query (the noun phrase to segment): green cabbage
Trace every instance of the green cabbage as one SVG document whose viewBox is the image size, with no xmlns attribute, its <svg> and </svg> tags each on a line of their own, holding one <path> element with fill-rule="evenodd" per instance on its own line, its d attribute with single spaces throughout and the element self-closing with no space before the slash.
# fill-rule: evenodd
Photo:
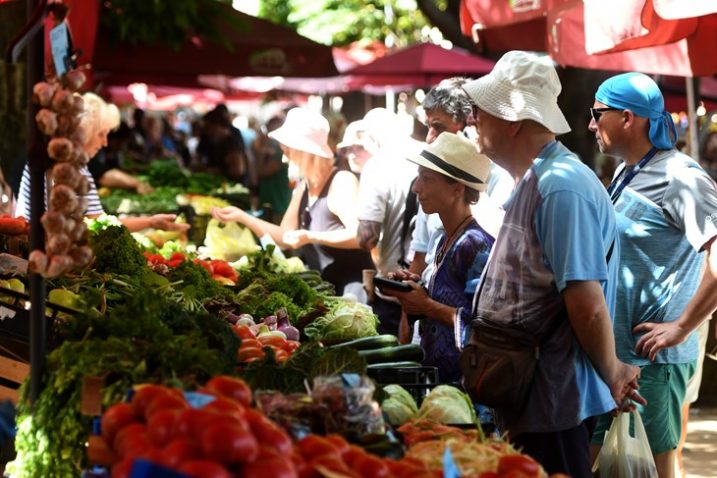
<svg viewBox="0 0 717 478">
<path fill-rule="evenodd" d="M 432 390 L 430 394 L 425 398 L 418 412 L 418 418 L 429 420 L 444 424 L 468 424 L 476 422 L 476 415 L 475 410 L 471 401 L 467 395 L 454 387 L 446 385 L 440 385 Z"/>
<path fill-rule="evenodd" d="M 364 304 L 339 298 L 335 302 L 324 316 L 315 320 L 304 329 L 304 334 L 312 340 L 335 341 L 353 340 L 359 338 L 378 335 L 376 327 L 378 320 L 370 307 Z"/>
<path fill-rule="evenodd" d="M 382 408 L 391 424 L 397 426 L 401 425 L 411 419 L 416 418 L 418 412 L 418 408 L 414 399 L 404 388 L 398 385 L 388 385 L 382 388 L 389 395 L 382 403 Z"/>
</svg>

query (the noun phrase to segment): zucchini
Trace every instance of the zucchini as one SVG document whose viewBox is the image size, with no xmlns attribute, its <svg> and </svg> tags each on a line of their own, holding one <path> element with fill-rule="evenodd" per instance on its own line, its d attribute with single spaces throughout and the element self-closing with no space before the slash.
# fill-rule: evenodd
<svg viewBox="0 0 717 478">
<path fill-rule="evenodd" d="M 368 364 L 403 361 L 409 361 L 422 362 L 424 355 L 423 350 L 420 345 L 414 344 L 407 344 L 390 347 L 385 347 L 380 349 L 366 350 L 360 350 L 359 354 L 364 357 Z"/>
<path fill-rule="evenodd" d="M 398 362 L 388 362 L 374 363 L 367 366 L 367 369 L 372 370 L 372 369 L 395 368 L 409 368 L 422 367 L 421 363 L 413 361 L 402 361 Z"/>
<path fill-rule="evenodd" d="M 398 338 L 392 335 L 387 334 L 385 335 L 380 335 L 360 338 L 338 344 L 331 347 L 332 348 L 339 348 L 348 347 L 357 350 L 364 350 L 379 349 L 387 347 L 393 347 L 398 345 Z"/>
</svg>

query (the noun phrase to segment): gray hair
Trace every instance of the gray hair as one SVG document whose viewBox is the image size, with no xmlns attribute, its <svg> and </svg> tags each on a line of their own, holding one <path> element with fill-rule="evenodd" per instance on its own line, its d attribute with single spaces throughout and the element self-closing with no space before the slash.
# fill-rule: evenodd
<svg viewBox="0 0 717 478">
<path fill-rule="evenodd" d="M 435 111 L 440 111 L 448 115 L 455 121 L 461 123 L 466 123 L 468 117 L 471 113 L 471 101 L 467 93 L 463 90 L 463 86 L 471 80 L 464 77 L 453 77 L 444 80 L 429 90 L 421 106 L 428 112 Z"/>
</svg>

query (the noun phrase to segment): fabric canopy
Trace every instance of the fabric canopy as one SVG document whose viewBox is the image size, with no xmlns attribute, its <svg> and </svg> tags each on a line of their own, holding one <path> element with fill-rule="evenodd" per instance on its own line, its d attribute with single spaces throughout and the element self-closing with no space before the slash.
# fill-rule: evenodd
<svg viewBox="0 0 717 478">
<path fill-rule="evenodd" d="M 423 43 L 410 46 L 377 59 L 370 63 L 349 70 L 344 73 L 351 78 L 348 82 L 351 87 L 366 85 L 410 85 L 416 87 L 427 87 L 432 86 L 446 78 L 461 75 L 472 77 L 482 76 L 491 71 L 494 65 L 494 61 L 471 54 L 465 50 L 458 48 L 447 49 L 431 43 Z"/>
<path fill-rule="evenodd" d="M 299 35 L 291 29 L 240 12 L 227 5 L 218 5 L 224 12 L 218 16 L 216 30 L 231 44 L 231 49 L 197 36 L 189 38 L 178 51 L 163 45 L 113 45 L 109 31 L 102 25 L 97 28 L 100 11 L 97 0 L 73 0 L 69 18 L 75 46 L 92 55 L 84 61 L 91 61 L 95 80 L 106 85 L 119 85 L 140 82 L 151 84 L 179 86 L 196 86 L 198 75 L 255 76 L 317 77 L 338 75 L 330 47 L 312 41 Z M 96 29 L 96 40 L 92 41 Z M 238 23 L 242 29 L 235 28 Z"/>
<path fill-rule="evenodd" d="M 586 49 L 588 53 L 614 52 L 668 44 L 685 39 L 695 44 L 689 48 L 707 48 L 700 54 L 705 55 L 717 48 L 717 2 L 700 0 L 680 3 L 680 9 L 675 8 L 677 3 L 673 0 L 585 0 L 585 22 Z M 666 18 L 661 15 L 660 10 L 672 16 L 681 15 L 674 18 Z"/>
</svg>

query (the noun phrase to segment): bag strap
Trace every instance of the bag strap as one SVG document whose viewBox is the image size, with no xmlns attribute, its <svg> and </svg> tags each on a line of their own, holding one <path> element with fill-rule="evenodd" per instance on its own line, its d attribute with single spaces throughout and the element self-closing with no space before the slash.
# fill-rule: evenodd
<svg viewBox="0 0 717 478">
<path fill-rule="evenodd" d="M 473 299 L 472 314 L 473 319 L 477 318 L 477 309 L 479 298 L 483 288 L 485 276 L 495 248 L 495 246 L 491 251 L 485 266 L 482 272 L 480 282 Z M 537 342 L 541 343 L 543 338 L 548 336 L 555 332 L 561 323 L 561 321 L 556 320 L 546 331 L 537 338 Z M 616 237 L 612 242 L 605 257 L 606 264 L 609 268 L 609 263 L 613 253 L 616 240 Z"/>
<path fill-rule="evenodd" d="M 412 222 L 418 211 L 418 204 L 417 195 L 411 190 L 417 178 L 414 178 L 410 183 L 408 191 L 405 198 L 404 211 L 401 231 L 400 236 L 400 254 L 399 265 L 408 269 L 409 265 L 406 260 L 406 247 L 405 243 L 411 228 Z"/>
</svg>

